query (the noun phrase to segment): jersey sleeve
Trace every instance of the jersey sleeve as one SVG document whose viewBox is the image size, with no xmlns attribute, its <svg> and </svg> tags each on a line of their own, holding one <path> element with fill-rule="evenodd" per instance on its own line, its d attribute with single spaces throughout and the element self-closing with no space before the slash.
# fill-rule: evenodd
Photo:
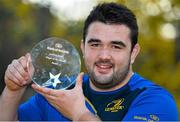
<svg viewBox="0 0 180 122">
<path fill-rule="evenodd" d="M 123 119 L 123 121 L 178 121 L 178 111 L 176 105 L 176 104 L 173 98 L 167 91 L 160 89 L 156 88 L 158 89 L 150 89 L 143 92 L 137 97 L 131 105 L 127 113 Z"/>
<path fill-rule="evenodd" d="M 43 96 L 39 94 L 37 94 L 32 97 L 26 102 L 21 105 L 20 106 L 18 110 L 18 120 L 21 121 L 70 121 L 69 119 L 65 117 L 52 106 L 51 106 Z M 86 106 L 91 112 L 95 114 L 95 112 L 92 106 L 86 101 Z"/>
<path fill-rule="evenodd" d="M 43 120 L 43 115 L 44 115 L 43 111 L 44 111 L 43 109 L 45 108 L 41 107 L 45 104 L 46 104 L 43 99 L 44 99 L 43 97 L 38 94 L 37 94 L 32 97 L 26 102 L 21 105 L 20 106 L 18 110 L 18 120 L 22 121 L 20 120 L 27 121 L 27 120 L 30 121 L 39 120 L 39 121 Z"/>
<path fill-rule="evenodd" d="M 30 98 L 28 101 L 21 105 L 20 106 L 18 110 L 18 120 L 21 121 L 70 121 L 69 119 L 65 117 L 52 106 L 51 106 L 43 96 L 37 93 L 37 94 Z"/>
</svg>

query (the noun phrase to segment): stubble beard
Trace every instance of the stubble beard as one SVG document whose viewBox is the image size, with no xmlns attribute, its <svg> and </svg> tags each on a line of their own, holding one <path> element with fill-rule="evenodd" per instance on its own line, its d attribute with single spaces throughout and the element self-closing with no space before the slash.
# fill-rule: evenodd
<svg viewBox="0 0 180 122">
<path fill-rule="evenodd" d="M 116 71 L 114 69 L 116 68 L 112 67 L 113 68 L 113 72 L 112 75 L 108 76 L 97 76 L 93 70 L 95 68 L 91 69 L 88 65 L 86 65 L 91 81 L 93 84 L 95 86 L 100 89 L 104 89 L 104 90 L 115 87 L 116 86 L 122 82 L 127 76 L 129 72 L 130 66 L 130 61 L 127 62 L 129 63 L 122 68 Z"/>
</svg>

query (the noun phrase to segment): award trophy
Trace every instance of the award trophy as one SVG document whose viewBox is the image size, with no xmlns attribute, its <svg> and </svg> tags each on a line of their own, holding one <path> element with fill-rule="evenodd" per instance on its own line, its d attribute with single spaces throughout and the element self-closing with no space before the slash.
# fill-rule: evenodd
<svg viewBox="0 0 180 122">
<path fill-rule="evenodd" d="M 30 53 L 31 56 L 28 60 L 28 71 L 33 82 L 38 85 L 41 86 L 50 88 L 55 89 L 66 89 L 75 83 L 77 75 L 80 73 L 81 65 L 80 56 L 78 52 L 74 46 L 69 42 L 63 39 L 52 37 L 53 38 L 48 38 L 42 41 L 41 41 L 33 47 Z"/>
</svg>

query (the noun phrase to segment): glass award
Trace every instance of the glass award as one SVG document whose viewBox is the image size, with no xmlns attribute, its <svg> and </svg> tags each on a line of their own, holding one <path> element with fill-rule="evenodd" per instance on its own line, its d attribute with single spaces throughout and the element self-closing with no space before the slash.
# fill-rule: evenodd
<svg viewBox="0 0 180 122">
<path fill-rule="evenodd" d="M 40 86 L 46 87 L 54 89 L 66 89 L 75 83 L 77 75 L 80 73 L 81 67 L 80 55 L 76 49 L 69 41 L 62 39 L 54 37 L 52 37 L 41 41 L 33 47 L 30 53 L 30 57 L 28 60 L 28 71 L 31 78 L 34 83 Z"/>
</svg>

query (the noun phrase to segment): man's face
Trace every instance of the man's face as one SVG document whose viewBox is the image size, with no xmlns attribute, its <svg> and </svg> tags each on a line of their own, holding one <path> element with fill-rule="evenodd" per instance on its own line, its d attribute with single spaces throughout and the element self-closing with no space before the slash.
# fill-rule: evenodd
<svg viewBox="0 0 180 122">
<path fill-rule="evenodd" d="M 93 22 L 89 27 L 85 42 L 81 44 L 82 51 L 84 55 L 85 64 L 92 82 L 97 88 L 106 89 L 111 88 L 122 82 L 126 77 L 129 72 L 131 61 L 131 47 L 130 34 L 130 30 L 127 26 L 118 24 L 106 24 L 99 22 Z"/>
</svg>

